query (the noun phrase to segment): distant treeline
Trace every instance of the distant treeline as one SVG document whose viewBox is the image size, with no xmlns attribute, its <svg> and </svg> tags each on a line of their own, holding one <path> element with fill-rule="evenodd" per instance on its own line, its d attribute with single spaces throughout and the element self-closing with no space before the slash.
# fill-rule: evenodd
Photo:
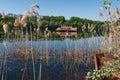
<svg viewBox="0 0 120 80">
<path fill-rule="evenodd" d="M 88 27 L 90 26 L 95 28 L 94 29 L 91 33 L 93 33 L 93 32 L 97 35 L 99 36 L 104 34 L 104 30 L 105 28 L 104 29 L 105 25 L 104 22 L 100 21 L 95 21 L 87 19 L 83 19 L 78 17 L 72 17 L 68 20 L 66 20 L 64 16 L 43 16 L 41 20 L 42 20 L 41 30 L 42 29 L 43 31 L 45 27 L 48 26 L 49 30 L 54 31 L 55 31 L 57 27 L 64 26 L 68 26 L 77 27 L 78 31 L 78 34 L 84 35 L 85 33 L 88 34 L 86 33 L 90 34 Z M 84 32 L 83 29 L 82 30 L 83 26 L 87 27 L 84 29 Z"/>
<path fill-rule="evenodd" d="M 103 35 L 106 31 L 105 26 L 108 26 L 104 23 L 106 22 L 99 21 L 95 21 L 87 19 L 80 18 L 78 17 L 73 17 L 75 16 L 72 17 L 68 20 L 66 20 L 64 16 L 42 16 L 41 18 L 41 22 L 40 31 L 43 32 L 47 26 L 48 28 L 51 32 L 55 32 L 56 28 L 60 27 L 61 26 L 68 26 L 77 27 L 78 31 L 78 35 L 81 36 L 86 36 L 84 35 L 89 36 L 90 36 L 94 34 L 94 35 L 99 36 Z M 4 33 L 3 32 L 3 31 L 2 27 L 4 23 L 8 24 L 9 26 L 9 32 L 14 29 L 14 23 L 15 19 L 17 16 L 18 15 L 8 14 L 7 14 L 3 20 L 2 15 L 0 15 L 0 34 Z M 32 16 L 32 20 L 31 20 L 32 22 L 31 27 L 32 25 L 32 30 L 37 27 L 37 22 L 35 21 L 36 17 L 34 16 Z M 29 20 L 27 21 L 28 25 L 27 24 L 28 28 L 30 26 L 30 22 Z M 91 31 L 89 31 L 89 27 L 93 27 L 93 30 Z M 84 27 L 84 31 L 83 29 Z"/>
</svg>

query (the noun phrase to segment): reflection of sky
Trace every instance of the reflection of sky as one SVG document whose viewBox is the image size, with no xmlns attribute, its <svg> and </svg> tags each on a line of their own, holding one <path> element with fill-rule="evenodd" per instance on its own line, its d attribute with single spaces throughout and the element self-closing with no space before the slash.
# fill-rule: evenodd
<svg viewBox="0 0 120 80">
<path fill-rule="evenodd" d="M 54 40 L 56 41 L 47 41 L 41 40 L 37 41 L 33 41 L 32 44 L 30 43 L 32 42 L 28 42 L 27 45 L 29 49 L 31 46 L 32 45 L 33 48 L 38 49 L 38 51 L 42 51 L 41 50 L 45 51 L 47 49 L 50 51 L 54 50 L 58 51 L 62 51 L 63 52 L 69 50 L 78 50 L 76 51 L 85 50 L 85 51 L 92 50 L 96 50 L 94 51 L 99 50 L 100 42 L 101 44 L 102 37 L 97 37 L 99 38 L 94 37 L 93 38 L 89 38 L 76 40 L 72 40 L 67 38 L 62 41 Z M 21 46 L 26 46 L 24 42 L 24 45 L 23 45 L 19 42 L 12 42 L 14 43 L 10 42 L 7 42 L 9 53 L 13 53 L 14 49 L 17 49 Z M 5 48 L 4 49 L 3 43 L 0 43 L 0 50 L 1 54 L 3 52 Z"/>
</svg>

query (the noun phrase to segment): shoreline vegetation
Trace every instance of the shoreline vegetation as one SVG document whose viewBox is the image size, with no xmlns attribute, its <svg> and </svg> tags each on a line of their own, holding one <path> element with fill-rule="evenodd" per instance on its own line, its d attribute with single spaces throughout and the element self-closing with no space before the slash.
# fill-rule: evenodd
<svg viewBox="0 0 120 80">
<path fill-rule="evenodd" d="M 2 41 L 2 47 L 3 47 L 0 53 L 0 80 L 10 80 L 8 79 L 17 80 L 56 80 L 57 77 L 57 80 L 85 80 L 86 72 L 94 70 L 93 55 L 92 53 L 95 51 L 96 45 L 100 45 L 98 47 L 97 53 L 102 51 L 100 50 L 102 41 L 103 39 L 108 44 L 107 40 L 109 37 L 110 28 L 109 27 L 111 26 L 109 21 L 102 22 L 100 21 L 94 21 L 86 19 L 82 19 L 77 17 L 71 17 L 70 20 L 64 20 L 66 19 L 62 16 L 43 16 L 42 19 L 37 11 L 40 7 L 36 4 L 34 4 L 29 8 L 31 9 L 24 11 L 26 12 L 22 15 L 16 15 L 16 16 L 12 14 L 4 15 L 0 15 L 0 37 Z M 76 27 L 77 29 L 77 35 L 69 37 L 74 40 L 72 45 L 72 39 L 70 42 L 66 41 L 59 45 L 55 44 L 49 46 L 49 40 L 57 40 L 55 41 L 56 43 L 58 39 L 65 40 L 60 38 L 62 37 L 58 35 L 55 32 L 56 29 L 62 25 L 65 26 L 69 26 Z M 13 41 L 12 42 L 11 46 L 14 48 L 14 52 L 11 54 L 8 53 L 13 52 L 8 50 L 13 50 L 9 46 L 9 41 Z M 62 45 L 64 44 L 65 46 L 61 48 L 63 50 L 58 51 L 54 48 Z M 103 38 L 99 44 L 100 39 L 95 39 L 95 37 L 99 37 L 100 36 L 106 36 Z M 41 42 L 37 42 L 37 41 L 41 39 L 44 41 L 44 44 L 38 44 Z M 80 42 L 78 41 L 82 39 L 80 38 L 86 38 L 84 39 L 86 40 Z M 92 45 L 93 49 L 90 50 L 92 51 L 86 51 L 92 47 L 89 45 Z M 91 40 L 87 40 L 85 39 L 91 37 Z M 34 40 L 36 40 L 36 43 L 34 46 Z M 80 45 L 82 48 L 82 50 L 80 50 Z M 49 51 L 49 49 L 50 48 L 53 50 Z M 74 48 L 70 48 L 70 44 L 72 47 Z M 69 38 L 64 37 L 67 39 Z M 33 47 L 36 46 L 35 48 Z"/>
<path fill-rule="evenodd" d="M 42 16 L 41 20 L 40 21 L 39 31 L 38 29 L 38 25 L 37 20 L 36 22 L 37 17 L 33 15 L 32 17 L 31 15 L 31 18 L 32 22 L 31 22 L 28 20 L 26 20 L 26 24 L 28 24 L 25 26 L 27 26 L 28 34 L 30 34 L 30 25 L 31 27 L 32 34 L 34 38 L 40 38 L 38 39 L 43 38 L 43 40 L 45 36 L 44 35 L 45 30 L 47 27 L 50 32 L 50 36 L 52 40 L 52 38 L 61 39 L 61 37 L 60 36 L 55 33 L 57 32 L 55 32 L 58 27 L 65 26 L 71 26 L 77 28 L 77 35 L 78 39 L 83 38 L 95 36 L 103 36 L 107 32 L 108 34 L 109 30 L 105 30 L 105 26 L 107 25 L 109 25 L 104 22 L 99 21 L 95 21 L 86 19 L 84 19 L 77 17 L 71 17 L 68 21 L 67 19 L 66 21 L 64 16 Z M 2 26 L 4 25 L 2 24 L 7 24 L 9 27 L 7 32 L 7 36 L 8 35 L 10 39 L 17 37 L 15 36 L 20 37 L 21 33 L 21 25 L 19 24 L 17 24 L 19 26 L 17 27 L 16 28 L 15 23 L 14 21 L 16 21 L 16 23 L 18 23 L 17 22 L 16 18 L 22 17 L 22 15 L 17 15 L 10 13 L 4 16 L 6 17 L 4 18 L 3 19 L 1 14 L 0 17 L 0 40 L 4 39 L 4 34 L 5 36 Z M 26 37 L 24 36 L 26 33 L 26 27 L 24 27 L 23 28 L 23 33 L 24 35 L 22 36 Z M 75 38 L 75 36 L 71 36 L 74 38 Z M 29 36 L 31 35 L 28 35 L 29 39 L 30 38 Z M 91 32 L 90 30 L 91 28 Z"/>
</svg>

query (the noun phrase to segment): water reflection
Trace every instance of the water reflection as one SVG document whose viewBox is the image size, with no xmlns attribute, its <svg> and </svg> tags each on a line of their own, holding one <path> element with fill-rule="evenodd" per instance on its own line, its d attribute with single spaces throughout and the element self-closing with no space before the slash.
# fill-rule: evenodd
<svg viewBox="0 0 120 80">
<path fill-rule="evenodd" d="M 46 50 L 46 43 L 48 47 L 49 52 L 50 51 L 53 50 L 53 49 L 57 51 L 62 51 L 75 50 L 73 49 L 78 50 L 91 50 L 98 51 L 103 37 L 92 37 L 94 38 L 89 38 L 76 40 L 72 40 L 69 38 L 65 38 L 65 39 L 61 41 L 62 40 L 54 40 L 50 41 L 52 40 L 44 41 L 45 40 L 32 41 L 32 47 L 36 49 L 36 48 L 40 50 L 38 51 L 42 50 Z M 16 41 L 18 42 L 7 42 L 8 51 L 9 53 L 13 53 L 14 49 L 18 49 L 24 46 L 25 47 L 27 43 L 27 48 L 30 48 L 31 46 L 31 41 L 26 42 L 28 43 L 24 42 Z M 4 52 L 4 47 L 3 43 L 0 43 L 0 52 L 1 54 L 3 50 Z"/>
<path fill-rule="evenodd" d="M 5 72 L 4 77 L 5 75 L 4 80 L 33 80 L 33 61 L 31 57 L 32 54 L 31 49 L 31 42 L 32 44 L 32 48 L 34 49 L 33 54 L 34 52 L 34 58 L 35 74 L 36 80 L 76 80 L 84 80 L 86 72 L 88 69 L 92 69 L 94 68 L 93 66 L 92 55 L 88 52 L 93 51 L 98 51 L 102 40 L 102 37 L 92 37 L 94 38 L 89 38 L 76 40 L 72 40 L 69 38 L 67 38 L 62 41 L 57 40 L 51 41 L 52 40 L 47 41 L 41 40 L 35 41 L 21 42 L 7 42 L 7 46 L 9 55 L 7 59 L 6 69 Z M 0 78 L 1 80 L 2 68 L 3 68 L 2 66 L 4 58 L 4 54 L 3 54 L 6 49 L 4 48 L 4 44 L 2 43 L 0 43 L 0 55 L 1 53 L 0 60 Z M 20 53 L 20 51 L 24 51 L 26 48 L 29 53 L 30 51 L 30 58 L 27 57 L 28 59 Z M 19 53 L 21 54 L 17 54 L 18 53 Z M 26 46 L 27 44 L 27 48 Z M 47 54 L 47 58 L 46 56 Z"/>
<path fill-rule="evenodd" d="M 64 37 L 74 36 L 77 35 L 77 32 L 70 32 L 66 31 L 68 32 L 56 32 L 56 34 L 61 36 Z"/>
</svg>

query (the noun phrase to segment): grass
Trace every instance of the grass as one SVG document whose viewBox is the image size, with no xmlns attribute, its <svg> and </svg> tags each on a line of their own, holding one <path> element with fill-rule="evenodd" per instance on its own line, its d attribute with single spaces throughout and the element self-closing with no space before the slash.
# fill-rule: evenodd
<svg viewBox="0 0 120 80">
<path fill-rule="evenodd" d="M 23 62 L 21 65 L 23 65 L 22 71 L 21 79 L 23 80 L 27 77 L 30 79 L 26 74 L 30 74 L 27 72 L 31 71 L 30 69 L 29 71 L 30 66 L 29 65 L 28 67 L 29 63 L 33 63 L 31 64 L 30 64 L 32 67 L 32 74 L 31 76 L 33 76 L 31 79 L 35 80 L 39 78 L 39 79 L 43 80 L 46 77 L 44 76 L 48 76 L 50 78 L 47 80 L 51 80 L 52 78 L 50 77 L 60 76 L 64 78 L 60 78 L 64 80 L 66 76 L 66 80 L 71 78 L 68 77 L 76 78 L 75 80 L 79 79 L 78 75 L 82 74 L 81 75 L 82 78 L 83 73 L 85 77 L 85 75 L 84 71 L 92 70 L 93 69 L 92 52 L 93 50 L 87 51 L 87 49 L 92 47 L 95 45 L 94 42 L 92 43 L 88 40 L 88 42 L 85 38 L 86 42 L 85 41 L 77 40 L 77 37 L 75 41 L 68 39 L 61 41 L 57 41 L 61 43 L 59 45 L 55 45 L 57 44 L 52 42 L 56 42 L 56 40 L 50 41 L 46 39 L 45 41 L 40 41 L 36 42 L 34 41 L 24 40 L 20 39 L 20 42 L 16 41 L 19 39 L 14 40 L 11 45 L 14 49 L 13 48 L 13 53 L 11 54 L 8 53 L 8 55 L 9 57 L 3 59 L 9 60 L 8 59 L 13 62 L 13 59 L 17 59 L 19 62 L 19 60 Z M 64 44 L 65 46 L 60 49 L 60 50 L 55 47 L 60 46 L 61 46 Z M 80 45 L 84 49 L 79 50 Z M 17 66 L 17 64 L 13 66 L 16 67 L 20 68 L 20 66 Z M 73 45 L 75 46 L 73 47 L 69 47 Z M 93 46 L 89 46 L 92 44 L 94 45 Z M 6 65 L 9 66 L 7 63 L 6 61 Z M 39 59 L 41 61 L 38 63 Z M 39 68 L 35 68 L 38 67 L 38 66 L 39 63 Z M 38 74 L 39 72 L 39 77 L 38 76 L 37 72 Z M 7 75 L 3 76 L 5 77 L 6 76 L 7 78 Z M 8 49 L 10 48 L 8 45 Z M 85 47 L 88 46 L 88 48 Z M 45 71 L 45 72 L 43 71 L 44 69 Z M 49 44 L 52 43 L 54 44 Z M 51 49 L 49 48 L 52 47 Z M 7 69 L 6 70 L 9 72 Z M 87 43 L 88 45 L 86 45 Z M 4 50 L 6 51 L 6 49 Z M 46 69 L 45 67 L 46 65 Z M 46 70 L 47 68 L 47 72 Z M 94 40 L 94 37 L 93 38 Z M 90 66 L 92 67 L 89 67 Z M 45 73 L 47 74 L 44 74 Z"/>
<path fill-rule="evenodd" d="M 39 5 L 35 4 L 29 9 L 33 11 L 29 11 L 29 10 L 20 18 L 19 16 L 15 21 L 15 27 L 20 27 L 14 31 L 13 32 L 14 36 L 10 38 L 10 36 L 8 36 L 13 34 L 9 34 L 8 30 L 4 30 L 5 34 L 4 39 L 5 42 L 3 51 L 1 52 L 1 56 L 3 59 L 4 60 L 0 59 L 1 63 L 0 79 L 3 80 L 8 80 L 11 78 L 14 80 L 57 80 L 55 79 L 62 80 L 76 80 L 85 79 L 86 72 L 89 71 L 93 70 L 93 65 L 92 53 L 98 49 L 95 50 L 96 46 L 96 44 L 101 44 L 96 40 L 98 39 L 95 40 L 94 33 L 94 27 L 91 23 L 87 26 L 83 25 L 83 29 L 82 27 L 83 32 L 85 32 L 87 27 L 88 27 L 89 33 L 85 33 L 84 36 L 85 37 L 84 39 L 80 39 L 79 41 L 77 34 L 74 38 L 74 40 L 69 39 L 71 38 L 66 38 L 61 41 L 58 41 L 59 45 L 53 44 L 57 42 L 54 36 L 52 37 L 50 33 L 47 33 L 43 35 L 44 37 L 43 41 L 38 38 L 40 35 L 41 37 L 41 33 L 44 34 L 41 31 L 37 31 L 36 34 L 32 29 L 31 25 L 35 25 L 34 24 L 31 18 L 31 15 L 37 16 L 38 20 L 39 18 L 39 14 L 36 12 L 38 11 L 33 8 L 36 7 L 38 8 L 38 6 Z M 40 26 L 40 21 L 38 21 L 39 23 L 37 27 L 38 29 L 39 30 Z M 13 48 L 11 52 L 9 49 L 10 49 L 9 45 L 10 46 Z M 92 38 L 86 38 L 86 37 L 91 36 L 92 34 Z M 29 27 L 28 25 L 26 21 L 28 21 L 30 26 Z M 49 32 L 51 32 L 46 29 L 45 32 Z M 21 32 L 20 34 L 16 34 L 17 32 Z M 13 76 L 12 73 L 16 75 L 17 76 Z M 35 38 L 36 40 L 36 44 L 35 41 L 33 39 Z M 37 36 L 35 37 L 34 35 L 34 34 Z M 52 39 L 52 41 L 51 42 L 51 37 Z M 30 28 L 29 30 L 28 27 Z M 96 41 L 96 43 L 94 42 L 95 41 Z M 14 53 L 9 53 L 12 52 Z"/>
</svg>

